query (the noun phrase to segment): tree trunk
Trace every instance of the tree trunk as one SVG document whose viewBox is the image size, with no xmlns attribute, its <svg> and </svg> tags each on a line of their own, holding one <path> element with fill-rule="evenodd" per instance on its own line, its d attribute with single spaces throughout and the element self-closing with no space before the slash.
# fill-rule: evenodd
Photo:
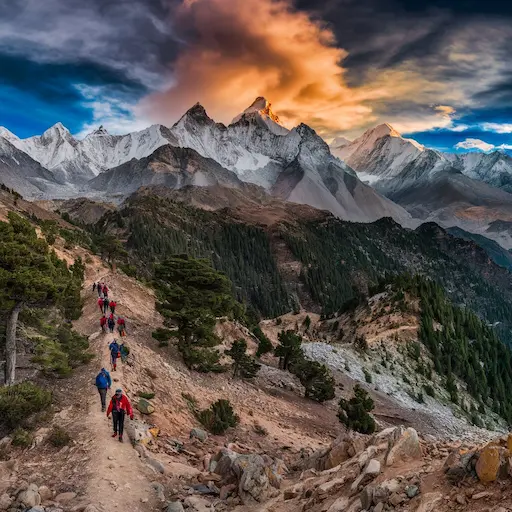
<svg viewBox="0 0 512 512">
<path fill-rule="evenodd" d="M 6 358 L 5 381 L 5 385 L 9 386 L 14 384 L 15 380 L 16 356 L 16 333 L 18 317 L 22 307 L 22 303 L 18 302 L 8 314 L 6 334 Z"/>
</svg>

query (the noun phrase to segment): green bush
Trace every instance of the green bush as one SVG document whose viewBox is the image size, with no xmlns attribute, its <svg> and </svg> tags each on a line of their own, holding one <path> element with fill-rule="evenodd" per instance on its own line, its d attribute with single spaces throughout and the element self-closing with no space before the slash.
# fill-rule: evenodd
<svg viewBox="0 0 512 512">
<path fill-rule="evenodd" d="M 151 334 L 154 339 L 160 342 L 165 342 L 170 340 L 172 336 L 173 331 L 169 329 L 160 327 L 151 333 Z"/>
<path fill-rule="evenodd" d="M 363 368 L 363 372 L 365 377 L 365 381 L 368 383 L 372 383 L 372 376 L 370 372 L 365 368 Z"/>
<path fill-rule="evenodd" d="M 183 359 L 187 367 L 192 370 L 203 373 L 210 373 L 208 372 L 221 373 L 227 370 L 219 363 L 220 355 L 218 351 L 210 348 L 198 347 L 187 345 L 180 342 L 178 346 L 183 357 Z"/>
<path fill-rule="evenodd" d="M 28 431 L 21 428 L 17 428 L 13 433 L 11 442 L 13 446 L 24 447 L 22 448 L 27 448 L 31 446 L 33 442 L 33 434 Z"/>
<path fill-rule="evenodd" d="M 268 338 L 263 332 L 259 326 L 257 326 L 253 329 L 253 333 L 257 338 L 259 342 L 258 347 L 256 354 L 257 357 L 261 357 L 263 355 L 267 353 L 272 352 L 273 346 L 271 342 Z"/>
<path fill-rule="evenodd" d="M 48 437 L 48 442 L 55 447 L 62 447 L 68 445 L 71 440 L 71 436 L 66 430 L 59 426 L 55 426 L 51 431 Z"/>
<path fill-rule="evenodd" d="M 229 400 L 223 399 L 219 399 L 207 409 L 198 412 L 197 417 L 201 424 L 209 431 L 214 434 L 223 434 L 229 427 L 234 427 L 238 424 L 239 420 L 238 416 L 234 412 Z"/>
<path fill-rule="evenodd" d="M 32 415 L 43 411 L 51 405 L 52 400 L 52 396 L 50 392 L 43 389 L 30 382 L 24 382 L 12 386 L 0 388 L 0 424 L 5 426 L 10 429 L 26 426 L 29 420 Z"/>
<path fill-rule="evenodd" d="M 305 397 L 320 402 L 332 399 L 335 395 L 335 381 L 329 369 L 323 364 L 303 358 L 303 359 L 291 366 L 290 371 L 298 377 L 305 389 Z"/>
<path fill-rule="evenodd" d="M 370 396 L 362 387 L 357 384 L 354 388 L 354 396 L 348 400 L 342 398 L 339 403 L 339 408 L 338 417 L 340 421 L 350 429 L 365 434 L 370 434 L 374 432 L 376 428 L 375 419 L 369 414 L 374 408 L 374 403 Z"/>
<path fill-rule="evenodd" d="M 423 387 L 425 391 L 428 396 L 435 397 L 435 391 L 432 385 L 428 384 L 427 384 L 423 386 Z"/>
<path fill-rule="evenodd" d="M 140 397 L 149 400 L 154 398 L 155 397 L 155 393 L 153 392 L 139 392 L 138 395 Z"/>
</svg>

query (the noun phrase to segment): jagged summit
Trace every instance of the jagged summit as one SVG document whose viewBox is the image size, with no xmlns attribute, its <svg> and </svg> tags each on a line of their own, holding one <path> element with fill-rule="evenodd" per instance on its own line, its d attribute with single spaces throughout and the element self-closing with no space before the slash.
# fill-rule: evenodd
<svg viewBox="0 0 512 512">
<path fill-rule="evenodd" d="M 267 127 L 273 132 L 278 135 L 286 135 L 289 130 L 285 127 L 283 125 L 278 116 L 272 111 L 271 104 L 265 97 L 260 96 L 255 99 L 253 103 L 240 114 L 233 119 L 231 124 L 235 124 L 244 118 L 248 119 L 255 116 L 259 119 L 264 122 Z"/>
<path fill-rule="evenodd" d="M 44 132 L 43 131 L 42 137 L 53 137 L 57 136 L 66 137 L 71 137 L 71 133 L 70 132 L 61 122 L 58 122 L 49 128 Z"/>
<path fill-rule="evenodd" d="M 100 124 L 99 128 L 98 128 L 89 134 L 89 135 L 96 136 L 105 136 L 109 135 L 109 133 L 102 124 L 101 126 Z"/>
</svg>

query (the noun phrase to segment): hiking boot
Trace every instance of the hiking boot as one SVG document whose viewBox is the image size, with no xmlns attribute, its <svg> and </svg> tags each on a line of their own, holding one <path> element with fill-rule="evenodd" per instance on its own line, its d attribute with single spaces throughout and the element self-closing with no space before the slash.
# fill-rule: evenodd
<svg viewBox="0 0 512 512">
<path fill-rule="evenodd" d="M 114 432 L 112 435 L 113 438 L 116 438 L 117 436 L 117 432 Z"/>
<path fill-rule="evenodd" d="M 123 437 L 121 436 L 119 436 L 119 442 L 122 443 L 123 441 Z"/>
<path fill-rule="evenodd" d="M 102 407 L 101 412 L 105 412 L 106 408 L 107 407 Z"/>
</svg>

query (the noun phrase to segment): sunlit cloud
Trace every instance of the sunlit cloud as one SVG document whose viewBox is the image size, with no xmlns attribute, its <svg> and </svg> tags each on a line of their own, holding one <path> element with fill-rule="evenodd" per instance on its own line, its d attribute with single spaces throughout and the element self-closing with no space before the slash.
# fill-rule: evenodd
<svg viewBox="0 0 512 512">
<path fill-rule="evenodd" d="M 467 138 L 467 139 L 458 143 L 454 146 L 456 149 L 471 150 L 476 150 L 484 152 L 488 152 L 498 150 L 512 150 L 512 144 L 507 144 L 495 145 L 491 143 L 486 142 L 480 139 L 471 138 Z"/>
<path fill-rule="evenodd" d="M 512 124 L 504 123 L 505 124 L 497 123 L 482 123 L 481 128 L 486 131 L 490 131 L 501 134 L 505 134 L 512 133 Z"/>
</svg>

